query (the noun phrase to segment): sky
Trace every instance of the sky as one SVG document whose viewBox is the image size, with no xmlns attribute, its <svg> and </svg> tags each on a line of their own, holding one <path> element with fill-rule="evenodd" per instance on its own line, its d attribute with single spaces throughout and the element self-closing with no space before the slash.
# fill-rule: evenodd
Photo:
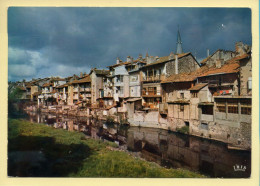
<svg viewBox="0 0 260 186">
<path fill-rule="evenodd" d="M 147 51 L 150 56 L 167 56 L 172 52 L 176 53 L 176 46 L 178 26 L 180 31 L 182 42 L 182 47 L 184 52 L 191 52 L 200 61 L 207 57 L 207 48 L 212 55 L 217 49 L 231 50 L 235 51 L 235 43 L 241 41 L 249 45 L 252 45 L 251 24 L 251 10 L 247 8 L 126 8 L 88 7 L 77 8 L 47 7 L 10 7 L 8 10 L 8 81 L 20 81 L 24 79 L 28 81 L 34 78 L 41 78 L 53 76 L 67 77 L 82 72 L 90 73 L 91 68 L 107 69 L 107 66 L 115 64 L 117 57 L 126 62 L 126 56 L 131 56 L 135 59 L 141 54 L 145 56 Z"/>
</svg>

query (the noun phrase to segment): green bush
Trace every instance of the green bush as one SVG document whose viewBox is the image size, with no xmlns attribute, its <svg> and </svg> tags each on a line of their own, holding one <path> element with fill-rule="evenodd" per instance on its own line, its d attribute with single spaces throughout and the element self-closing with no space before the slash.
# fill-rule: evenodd
<svg viewBox="0 0 260 186">
<path fill-rule="evenodd" d="M 184 126 L 180 128 L 177 128 L 176 130 L 177 132 L 185 134 L 189 134 L 189 126 Z"/>
</svg>

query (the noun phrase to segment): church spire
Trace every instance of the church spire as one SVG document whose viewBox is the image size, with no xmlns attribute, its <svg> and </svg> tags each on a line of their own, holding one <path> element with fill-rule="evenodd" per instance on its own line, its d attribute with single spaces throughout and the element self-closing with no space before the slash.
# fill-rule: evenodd
<svg viewBox="0 0 260 186">
<path fill-rule="evenodd" d="M 177 40 L 176 45 L 177 43 L 177 47 L 176 54 L 180 54 L 183 53 L 182 46 L 181 38 L 179 30 L 179 25 L 178 27 Z"/>
</svg>

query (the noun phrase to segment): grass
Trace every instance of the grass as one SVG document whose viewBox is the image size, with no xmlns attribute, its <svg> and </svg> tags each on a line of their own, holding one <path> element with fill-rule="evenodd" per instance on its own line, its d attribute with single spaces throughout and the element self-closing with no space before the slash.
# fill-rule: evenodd
<svg viewBox="0 0 260 186">
<path fill-rule="evenodd" d="M 185 178 L 204 177 L 203 175 L 186 170 L 178 169 L 167 169 L 162 167 L 155 163 L 145 161 L 134 157 L 123 151 L 112 150 L 116 148 L 116 144 L 109 142 L 104 142 L 92 139 L 86 139 L 84 134 L 75 131 L 72 132 L 60 129 L 56 129 L 42 124 L 36 124 L 23 120 L 8 119 L 8 176 L 17 176 L 48 177 L 128 177 L 132 177 L 136 178 L 141 177 L 157 177 Z M 36 152 L 40 154 L 37 161 L 33 163 L 20 160 L 19 162 L 17 157 L 23 152 L 28 152 L 32 153 Z"/>
</svg>

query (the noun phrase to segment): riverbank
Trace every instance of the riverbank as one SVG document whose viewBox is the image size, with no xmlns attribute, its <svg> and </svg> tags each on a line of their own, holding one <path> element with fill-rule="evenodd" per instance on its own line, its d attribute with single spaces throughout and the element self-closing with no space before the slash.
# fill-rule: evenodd
<svg viewBox="0 0 260 186">
<path fill-rule="evenodd" d="M 203 175 L 185 170 L 179 169 L 167 169 L 162 167 L 155 163 L 148 162 L 132 156 L 125 152 L 117 150 L 117 145 L 114 143 L 91 139 L 87 139 L 84 134 L 74 131 L 68 131 L 60 129 L 56 129 L 42 124 L 35 124 L 22 120 L 8 119 L 8 176 L 33 177 L 137 177 L 154 177 L 191 178 L 204 177 Z"/>
</svg>

